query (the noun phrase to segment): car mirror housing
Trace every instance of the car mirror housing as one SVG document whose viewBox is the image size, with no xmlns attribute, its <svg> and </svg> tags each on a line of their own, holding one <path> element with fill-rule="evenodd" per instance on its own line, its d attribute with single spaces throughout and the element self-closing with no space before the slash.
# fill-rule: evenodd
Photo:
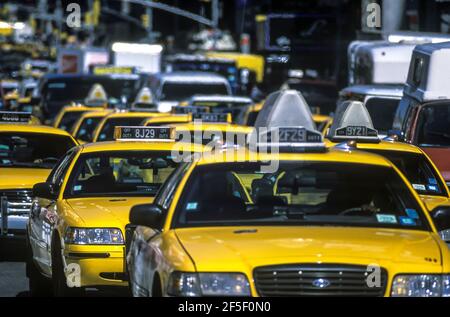
<svg viewBox="0 0 450 317">
<path fill-rule="evenodd" d="M 33 190 L 33 196 L 36 197 L 52 200 L 56 199 L 56 195 L 53 190 L 52 185 L 49 183 L 46 182 L 42 183 L 38 183 L 34 185 Z"/>
<path fill-rule="evenodd" d="M 450 242 L 450 206 L 440 206 L 435 208 L 432 212 L 432 214 L 433 220 L 438 231 L 442 239 L 448 243 Z"/>
<path fill-rule="evenodd" d="M 153 204 L 144 204 L 142 205 L 137 205 L 132 207 L 130 212 L 129 219 L 132 225 L 148 227 L 154 229 L 162 229 L 162 223 L 164 211 L 161 207 Z"/>
</svg>

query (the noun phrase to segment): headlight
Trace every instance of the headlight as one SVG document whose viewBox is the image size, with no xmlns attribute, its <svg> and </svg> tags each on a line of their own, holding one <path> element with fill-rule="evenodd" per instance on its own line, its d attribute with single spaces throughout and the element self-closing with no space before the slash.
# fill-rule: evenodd
<svg viewBox="0 0 450 317">
<path fill-rule="evenodd" d="M 124 243 L 123 237 L 120 229 L 114 228 L 68 228 L 66 232 L 65 239 L 65 243 L 69 244 L 90 245 L 120 245 Z"/>
<path fill-rule="evenodd" d="M 446 297 L 450 297 L 450 275 L 402 275 L 396 277 L 393 282 L 391 294 L 394 297 L 439 297 L 441 296 Z"/>
<path fill-rule="evenodd" d="M 174 296 L 251 296 L 250 287 L 248 280 L 244 274 L 236 273 L 190 273 L 174 272 L 171 276 L 169 282 L 168 294 Z"/>
</svg>

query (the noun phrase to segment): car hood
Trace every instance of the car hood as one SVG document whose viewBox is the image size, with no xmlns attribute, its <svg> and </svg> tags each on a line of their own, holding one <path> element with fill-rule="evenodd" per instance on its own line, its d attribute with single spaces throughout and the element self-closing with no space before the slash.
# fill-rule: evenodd
<svg viewBox="0 0 450 317">
<path fill-rule="evenodd" d="M 450 182 L 450 148 L 446 147 L 422 147 L 421 149 L 429 156 L 436 165 L 439 170 L 446 181 L 446 182 Z"/>
<path fill-rule="evenodd" d="M 33 168 L 35 169 L 27 168 L 0 168 L 0 189 L 31 189 L 36 183 L 45 182 L 49 175 L 52 169 L 41 169 Z"/>
<path fill-rule="evenodd" d="M 129 215 L 131 208 L 136 205 L 152 203 L 153 198 L 144 197 L 104 197 L 100 198 L 88 198 L 70 199 L 66 201 L 70 208 L 67 212 L 67 218 L 69 225 L 81 227 L 110 227 L 123 229 L 129 222 Z"/>
<path fill-rule="evenodd" d="M 439 246 L 432 234 L 424 231 L 363 228 L 337 227 L 227 227 L 221 228 L 200 228 L 176 229 L 176 233 L 181 243 L 192 259 L 198 271 L 224 271 L 239 272 L 245 269 L 251 272 L 252 268 L 259 266 L 295 263 L 336 263 L 365 264 L 378 263 L 389 266 L 393 263 L 407 263 L 413 266 L 434 266 L 438 273 L 441 269 L 441 256 Z M 428 263 L 426 259 L 433 259 L 434 263 Z"/>
</svg>

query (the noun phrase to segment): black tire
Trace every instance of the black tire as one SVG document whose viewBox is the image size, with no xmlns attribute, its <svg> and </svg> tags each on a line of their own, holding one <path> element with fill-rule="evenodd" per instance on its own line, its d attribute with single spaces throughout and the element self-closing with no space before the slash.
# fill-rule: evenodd
<svg viewBox="0 0 450 317">
<path fill-rule="evenodd" d="M 64 268 L 62 258 L 60 243 L 59 244 L 58 238 L 56 238 L 52 248 L 52 275 L 53 293 L 55 297 L 80 297 L 84 295 L 84 289 L 77 287 L 67 287 L 67 281 L 66 276 L 64 272 Z"/>
<path fill-rule="evenodd" d="M 33 260 L 31 246 L 27 242 L 26 267 L 26 272 L 29 282 L 29 286 L 30 296 L 35 297 L 51 297 L 53 294 L 51 281 L 47 278 L 42 275 Z"/>
</svg>

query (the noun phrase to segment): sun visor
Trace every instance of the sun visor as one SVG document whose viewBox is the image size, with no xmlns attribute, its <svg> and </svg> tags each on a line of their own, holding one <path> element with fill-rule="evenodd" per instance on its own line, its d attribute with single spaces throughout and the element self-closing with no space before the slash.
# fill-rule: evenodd
<svg viewBox="0 0 450 317">
<path fill-rule="evenodd" d="M 343 141 L 354 140 L 370 142 L 379 142 L 378 131 L 374 129 L 371 117 L 367 109 L 362 102 L 356 101 L 345 101 L 339 105 L 334 119 L 329 131 L 328 138 L 333 141 Z"/>
<path fill-rule="evenodd" d="M 310 130 L 316 130 L 316 126 L 313 120 L 309 106 L 301 94 L 301 93 L 295 90 L 283 90 L 271 94 L 267 98 L 257 118 L 255 125 L 255 129 L 264 128 L 287 127 L 303 127 Z"/>
</svg>

